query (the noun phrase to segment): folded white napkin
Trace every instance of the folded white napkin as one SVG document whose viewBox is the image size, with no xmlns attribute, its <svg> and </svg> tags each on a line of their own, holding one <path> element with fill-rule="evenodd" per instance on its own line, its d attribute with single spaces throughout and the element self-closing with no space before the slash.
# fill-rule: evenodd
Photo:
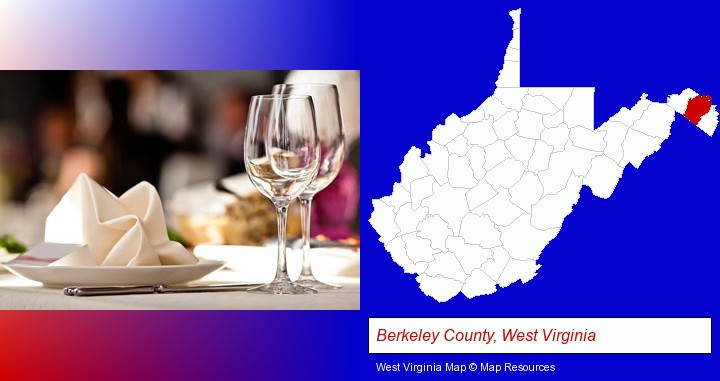
<svg viewBox="0 0 720 381">
<path fill-rule="evenodd" d="M 166 227 L 163 210 L 157 190 L 150 183 L 142 182 L 118 197 L 97 183 L 85 174 L 81 174 L 46 219 L 45 242 L 50 243 L 75 244 L 85 245 L 80 249 L 53 264 L 58 265 L 141 266 L 195 264 L 199 260 L 180 244 L 169 240 Z"/>
</svg>

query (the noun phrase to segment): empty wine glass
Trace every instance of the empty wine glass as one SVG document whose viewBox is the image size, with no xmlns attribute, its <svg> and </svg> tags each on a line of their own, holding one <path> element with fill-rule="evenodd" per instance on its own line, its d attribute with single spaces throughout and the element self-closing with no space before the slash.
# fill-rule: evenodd
<svg viewBox="0 0 720 381">
<path fill-rule="evenodd" d="M 315 108 L 320 154 L 319 170 L 316 177 L 299 197 L 301 205 L 301 214 L 303 258 L 302 272 L 295 283 L 316 289 L 330 289 L 339 288 L 340 286 L 318 281 L 312 273 L 310 255 L 311 226 L 310 222 L 312 200 L 315 194 L 327 187 L 337 176 L 343 164 L 345 149 L 345 135 L 339 103 L 338 91 L 335 85 L 329 84 L 280 84 L 273 87 L 273 94 L 294 95 L 298 94 L 311 96 Z"/>
<path fill-rule="evenodd" d="M 260 192 L 271 200 L 276 207 L 278 224 L 278 257 L 275 279 L 270 283 L 251 290 L 257 292 L 279 294 L 296 294 L 315 293 L 315 290 L 295 284 L 288 278 L 286 260 L 286 225 L 288 205 L 306 189 L 318 172 L 319 150 L 313 103 L 310 96 L 283 94 L 253 96 L 251 100 L 247 124 L 244 151 L 246 169 L 253 184 Z"/>
</svg>

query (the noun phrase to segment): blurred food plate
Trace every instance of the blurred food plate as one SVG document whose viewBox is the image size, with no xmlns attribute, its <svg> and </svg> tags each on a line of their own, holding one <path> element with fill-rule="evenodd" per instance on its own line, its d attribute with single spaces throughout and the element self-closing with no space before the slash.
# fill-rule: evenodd
<svg viewBox="0 0 720 381">
<path fill-rule="evenodd" d="M 45 287 L 60 288 L 70 286 L 121 286 L 165 284 L 182 284 L 199 279 L 212 272 L 219 269 L 225 264 L 221 261 L 213 260 L 200 260 L 198 264 L 188 265 L 142 266 L 35 266 L 15 264 L 2 265 L 16 275 L 35 281 L 41 282 Z"/>
<path fill-rule="evenodd" d="M 267 282 L 273 279 L 276 270 L 277 256 L 277 248 L 272 246 L 209 245 L 200 245 L 195 248 L 194 254 L 200 258 L 222 261 L 226 262 L 226 268 L 233 270 L 236 274 L 237 279 L 249 282 Z M 358 279 L 360 275 L 360 258 L 359 251 L 348 249 L 326 249 L 312 249 L 311 254 L 313 274 L 321 280 L 326 279 L 335 281 L 339 278 L 353 278 Z M 288 272 L 291 279 L 296 279 L 300 273 L 302 261 L 302 252 L 298 250 L 287 250 Z"/>
<path fill-rule="evenodd" d="M 260 245 L 277 232 L 275 209 L 269 199 L 258 192 L 246 174 L 241 174 L 222 179 L 217 182 L 206 182 L 191 185 L 176 192 L 168 204 L 171 216 L 170 223 L 190 245 L 210 244 Z M 288 216 L 287 227 L 289 235 L 300 235 L 299 211 L 296 202 L 291 206 Z M 233 194 L 218 189 L 225 189 Z"/>
</svg>

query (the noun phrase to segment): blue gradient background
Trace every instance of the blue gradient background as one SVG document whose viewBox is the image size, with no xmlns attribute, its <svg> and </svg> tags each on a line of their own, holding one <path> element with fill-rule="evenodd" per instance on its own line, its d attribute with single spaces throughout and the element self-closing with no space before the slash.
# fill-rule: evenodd
<svg viewBox="0 0 720 381">
<path fill-rule="evenodd" d="M 709 138 L 682 118 L 673 123 L 672 137 L 639 170 L 627 169 L 612 198 L 600 201 L 583 188 L 581 200 L 558 237 L 544 250 L 539 275 L 526 285 L 513 285 L 490 296 L 467 300 L 461 295 L 442 305 L 421 294 L 414 279 L 394 264 L 368 223 L 372 199 L 387 195 L 400 176 L 398 167 L 411 144 L 426 150 L 432 129 L 450 114 L 466 115 L 491 94 L 511 32 L 508 11 L 522 6 L 522 85 L 527 86 L 596 86 L 596 120 L 598 125 L 624 106 L 632 106 L 644 91 L 655 101 L 688 87 L 720 98 L 720 85 L 713 53 L 718 42 L 717 5 L 686 2 L 666 9 L 653 2 L 605 1 L 596 6 L 554 2 L 508 1 L 404 5 L 390 2 L 290 1 L 63 1 L 13 0 L 0 5 L 0 67 L 19 69 L 362 69 L 364 142 L 361 202 L 363 249 L 361 311 L 337 312 L 214 311 L 60 312 L 0 311 L 0 379 L 113 380 L 138 379 L 216 380 L 448 378 L 449 374 L 376 374 L 375 361 L 427 363 L 470 362 L 556 363 L 558 371 L 551 374 L 466 374 L 452 379 L 716 379 L 720 369 L 719 355 L 445 355 L 367 355 L 367 316 L 705 316 L 718 317 L 717 247 L 718 181 L 714 169 L 720 161 L 720 138 Z"/>
<path fill-rule="evenodd" d="M 355 2 L 318 0 L 304 1 L 261 0 L 243 1 L 200 0 L 183 1 L 165 0 L 88 1 L 80 0 L 49 1 L 42 0 L 5 0 L 0 7 L 0 67 L 7 69 L 282 69 L 319 69 L 358 68 L 359 25 L 358 10 Z"/>
</svg>

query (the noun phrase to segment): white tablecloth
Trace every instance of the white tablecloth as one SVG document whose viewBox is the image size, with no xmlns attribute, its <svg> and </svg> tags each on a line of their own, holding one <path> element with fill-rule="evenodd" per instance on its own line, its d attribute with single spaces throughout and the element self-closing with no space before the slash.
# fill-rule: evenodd
<svg viewBox="0 0 720 381">
<path fill-rule="evenodd" d="M 294 295 L 278 295 L 258 294 L 240 291 L 234 292 L 215 292 L 193 293 L 75 297 L 65 296 L 60 289 L 43 288 L 40 283 L 20 278 L 0 269 L 0 309 L 19 309 L 28 310 L 32 309 L 89 310 L 152 309 L 175 310 L 309 310 L 346 310 L 359 309 L 359 278 L 345 277 L 329 278 L 325 280 L 342 285 L 341 289 L 321 292 L 316 294 Z M 237 282 L 234 272 L 229 270 L 220 270 L 208 276 L 198 283 L 204 284 Z"/>
</svg>

